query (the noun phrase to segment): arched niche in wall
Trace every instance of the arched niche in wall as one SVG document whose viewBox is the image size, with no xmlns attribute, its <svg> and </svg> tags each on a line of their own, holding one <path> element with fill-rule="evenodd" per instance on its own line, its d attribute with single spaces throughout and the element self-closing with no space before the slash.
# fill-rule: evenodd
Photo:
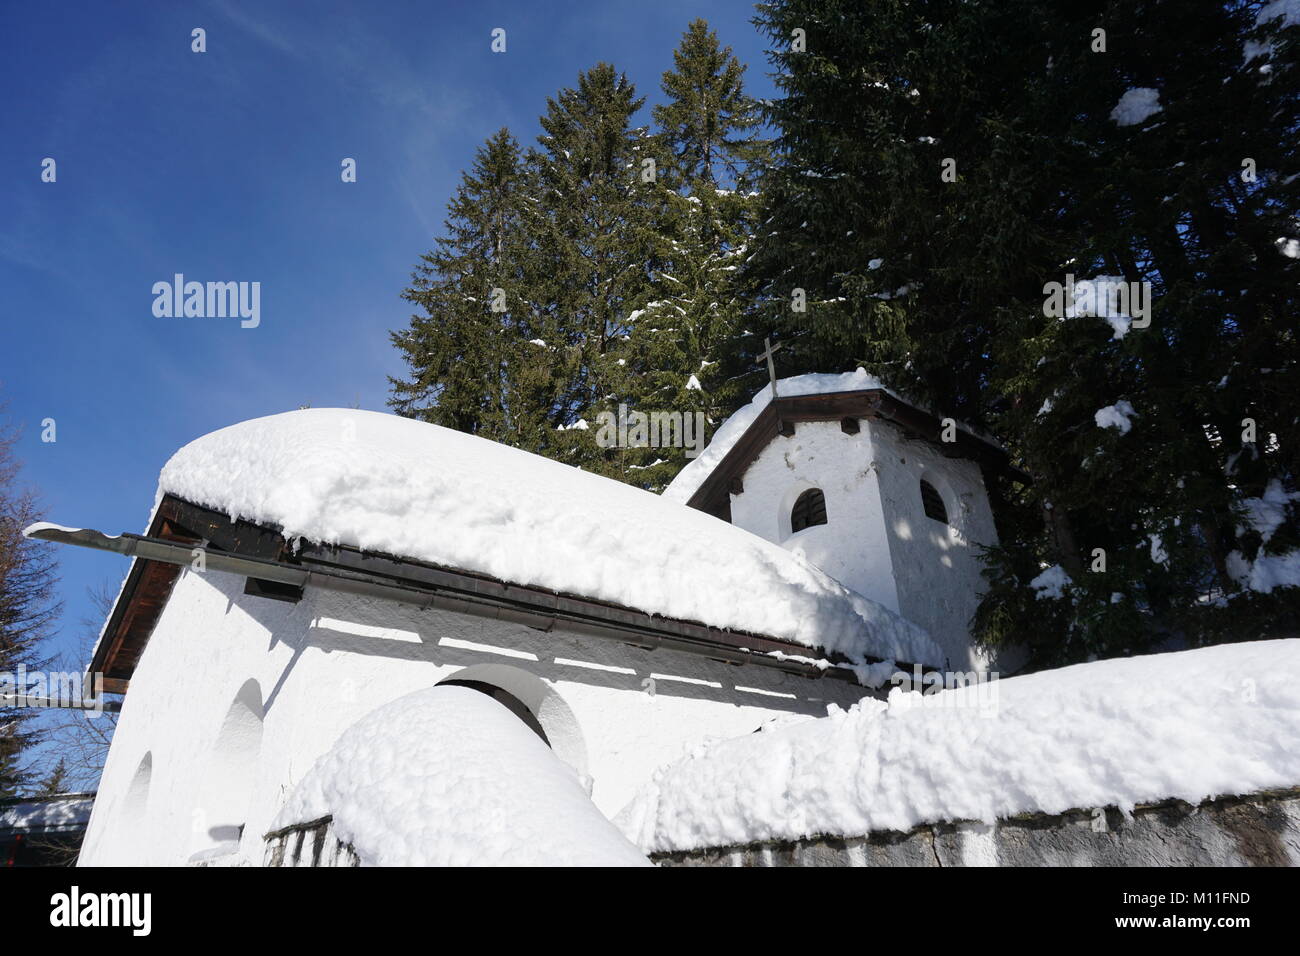
<svg viewBox="0 0 1300 956">
<path fill-rule="evenodd" d="M 125 793 L 122 806 L 123 819 L 129 824 L 133 825 L 143 821 L 147 818 L 148 801 L 152 778 L 152 753 L 147 751 L 141 759 Z"/>
<path fill-rule="evenodd" d="M 255 777 L 262 740 L 264 712 L 260 684 L 251 678 L 240 687 L 221 724 L 211 750 L 193 814 L 192 852 L 201 853 L 225 848 L 234 851 L 242 836 L 252 798 Z"/>
<path fill-rule="evenodd" d="M 518 706 L 522 705 L 533 719 L 520 715 L 522 720 L 544 739 L 558 757 L 576 771 L 586 785 L 590 783 L 585 742 L 574 713 L 558 692 L 536 675 L 517 667 L 495 663 L 483 663 L 464 668 L 438 683 L 469 686 L 492 695 L 518 714 Z M 504 692 L 505 697 L 490 692 L 494 689 Z"/>
</svg>

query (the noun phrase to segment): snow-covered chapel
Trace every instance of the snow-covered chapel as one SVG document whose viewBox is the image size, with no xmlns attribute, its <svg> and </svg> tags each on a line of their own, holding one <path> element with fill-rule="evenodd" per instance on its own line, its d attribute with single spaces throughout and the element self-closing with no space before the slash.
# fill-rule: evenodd
<svg viewBox="0 0 1300 956">
<path fill-rule="evenodd" d="M 354 863 L 646 862 L 640 851 L 609 822 L 660 769 L 713 738 L 735 738 L 872 697 L 896 670 L 981 670 L 990 664 L 972 645 L 967 627 L 980 593 L 978 547 L 997 541 L 985 477 L 1011 467 L 1002 448 L 969 430 L 951 427 L 860 373 L 782 379 L 731 417 L 661 496 L 476 437 L 395 416 L 354 410 L 304 409 L 238 424 L 197 439 L 174 454 L 161 473 L 155 508 L 143 536 L 39 525 L 31 536 L 130 554 L 134 559 L 90 664 L 125 700 L 81 857 L 82 864 L 254 864 L 345 859 Z M 301 832 L 314 827 L 331 837 L 303 856 Z"/>
</svg>

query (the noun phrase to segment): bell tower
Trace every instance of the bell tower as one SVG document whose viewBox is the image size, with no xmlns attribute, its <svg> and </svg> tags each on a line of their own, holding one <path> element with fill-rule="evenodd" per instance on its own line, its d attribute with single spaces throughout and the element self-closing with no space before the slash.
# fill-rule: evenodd
<svg viewBox="0 0 1300 956">
<path fill-rule="evenodd" d="M 925 628 L 945 652 L 949 670 L 987 670 L 988 660 L 972 646 L 969 625 L 984 587 L 980 547 L 997 543 L 997 533 L 985 481 L 1000 469 L 1011 469 L 1006 453 L 996 444 L 902 401 L 881 387 L 800 393 L 824 378 L 840 382 L 846 376 L 803 376 L 782 381 L 776 398 L 764 393 L 720 428 L 706 452 L 664 492 L 801 555 L 851 589 Z"/>
</svg>

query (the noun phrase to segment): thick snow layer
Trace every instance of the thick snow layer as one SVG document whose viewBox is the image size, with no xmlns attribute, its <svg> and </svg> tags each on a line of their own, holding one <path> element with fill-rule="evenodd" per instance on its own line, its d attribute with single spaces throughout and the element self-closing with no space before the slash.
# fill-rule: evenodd
<svg viewBox="0 0 1300 956">
<path fill-rule="evenodd" d="M 1267 543 L 1275 532 L 1286 521 L 1288 505 L 1292 502 L 1300 499 L 1300 493 L 1287 493 L 1278 479 L 1271 479 L 1262 497 L 1244 499 L 1241 504 L 1248 526 L 1260 534 L 1262 542 Z"/>
<path fill-rule="evenodd" d="M 1149 538 L 1151 560 L 1155 563 L 1168 566 L 1168 554 L 1164 546 L 1161 535 L 1157 534 L 1151 534 Z"/>
<path fill-rule="evenodd" d="M 1300 0 L 1273 0 L 1261 8 L 1256 16 L 1256 27 L 1262 26 L 1274 20 L 1281 20 L 1279 26 L 1283 28 L 1300 25 Z M 1244 46 L 1244 62 L 1248 64 L 1251 60 L 1261 56 L 1272 55 L 1277 45 L 1270 41 L 1263 42 L 1247 40 Z M 1268 73 L 1269 67 L 1261 67 L 1261 72 Z"/>
<path fill-rule="evenodd" d="M 1131 430 L 1132 425 L 1131 420 L 1137 414 L 1131 403 L 1125 400 L 1121 400 L 1115 404 L 1101 408 L 1095 413 L 1094 418 L 1098 427 L 1118 429 L 1121 435 L 1126 434 Z"/>
<path fill-rule="evenodd" d="M 1029 582 L 1029 587 L 1036 591 L 1036 599 L 1061 599 L 1064 595 L 1064 588 L 1072 582 L 1064 568 L 1060 564 L 1049 567 Z"/>
<path fill-rule="evenodd" d="M 1112 340 L 1123 339 L 1132 327 L 1132 318 L 1121 306 L 1131 300 L 1130 285 L 1122 276 L 1099 275 L 1095 277 L 1076 281 L 1073 286 L 1073 295 L 1064 312 L 1062 320 L 1090 316 L 1104 318 L 1113 328 Z"/>
<path fill-rule="evenodd" d="M 725 522 L 625 484 L 470 435 L 392 415 L 353 410 L 308 409 L 245 422 L 202 437 L 179 450 L 162 470 L 159 490 L 249 521 L 280 526 L 287 537 L 350 546 L 489 575 L 501 580 L 575 594 L 673 618 L 766 635 L 843 654 L 859 664 L 871 657 L 941 665 L 942 653 L 924 631 L 877 604 L 851 592 L 796 555 Z"/>
<path fill-rule="evenodd" d="M 1272 0 L 1259 11 L 1256 18 L 1256 24 L 1261 25 L 1275 19 L 1282 19 L 1282 26 L 1293 26 L 1300 25 L 1300 0 Z"/>
<path fill-rule="evenodd" d="M 51 530 L 70 533 L 75 533 L 84 529 L 65 526 L 50 522 L 40 521 L 31 524 L 24 528 L 23 533 L 26 537 L 31 537 L 37 533 L 43 531 Z"/>
<path fill-rule="evenodd" d="M 1271 593 L 1276 587 L 1300 587 L 1300 551 L 1293 550 L 1279 555 L 1260 555 L 1250 568 L 1248 583 L 1249 589 L 1262 593 Z"/>
<path fill-rule="evenodd" d="M 540 738 L 502 704 L 471 688 L 448 686 L 419 690 L 379 708 L 349 728 L 298 784 L 272 829 L 332 816 L 335 835 L 353 847 L 363 865 L 404 866 L 524 865 L 636 866 L 649 863 L 592 804 L 573 770 L 562 763 Z"/>
<path fill-rule="evenodd" d="M 1112 111 L 1111 118 L 1118 126 L 1126 126 L 1139 125 L 1161 110 L 1158 91 L 1153 88 L 1140 87 L 1127 90 L 1122 96 Z"/>
<path fill-rule="evenodd" d="M 850 836 L 947 820 L 991 821 L 1024 812 L 1060 813 L 1069 809 L 1115 806 L 1127 811 L 1137 804 L 1175 798 L 1190 801 L 1300 784 L 1300 681 L 1300 639 L 1226 645 L 1183 652 L 1102 661 L 926 695 L 895 689 L 887 703 L 866 699 L 848 711 L 711 745 L 660 772 L 618 817 L 619 825 L 647 852 L 791 839 L 820 834 Z"/>
</svg>

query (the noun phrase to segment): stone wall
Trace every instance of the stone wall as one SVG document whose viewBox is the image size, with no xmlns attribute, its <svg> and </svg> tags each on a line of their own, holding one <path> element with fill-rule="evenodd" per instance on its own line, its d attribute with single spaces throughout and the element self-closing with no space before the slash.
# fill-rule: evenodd
<svg viewBox="0 0 1300 956">
<path fill-rule="evenodd" d="M 1178 801 L 1140 806 L 1128 817 L 1115 808 L 1070 811 L 1061 815 L 1027 814 L 989 824 L 961 822 L 920 826 L 906 833 L 888 832 L 853 838 L 814 838 L 791 843 L 757 844 L 652 856 L 661 865 L 718 866 L 1300 866 L 1300 788 L 1213 799 L 1197 806 Z"/>
</svg>

